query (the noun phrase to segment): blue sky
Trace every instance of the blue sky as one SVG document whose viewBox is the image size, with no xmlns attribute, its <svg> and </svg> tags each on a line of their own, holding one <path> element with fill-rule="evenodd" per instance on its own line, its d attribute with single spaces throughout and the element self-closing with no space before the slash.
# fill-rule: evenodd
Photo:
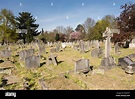
<svg viewBox="0 0 135 99">
<path fill-rule="evenodd" d="M 50 31 L 54 29 L 58 26 L 62 26 L 66 27 L 69 26 L 73 27 L 74 30 L 78 24 L 81 24 L 89 17 L 95 20 L 96 21 L 99 19 L 103 18 L 104 16 L 109 14 L 112 15 L 119 16 L 120 12 L 122 11 L 120 8 L 120 6 L 128 2 L 135 3 L 135 0 L 0 0 L 0 9 L 6 8 L 7 9 L 12 10 L 15 16 L 18 16 L 18 13 L 24 11 L 29 12 L 37 19 L 36 23 L 40 25 L 39 26 L 38 30 L 41 31 L 42 28 L 47 31 Z"/>
</svg>

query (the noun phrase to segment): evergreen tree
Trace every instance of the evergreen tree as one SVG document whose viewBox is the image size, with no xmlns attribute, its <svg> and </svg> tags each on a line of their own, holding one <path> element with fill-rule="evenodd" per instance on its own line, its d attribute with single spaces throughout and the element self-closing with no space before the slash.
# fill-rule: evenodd
<svg viewBox="0 0 135 99">
<path fill-rule="evenodd" d="M 55 40 L 58 41 L 60 40 L 60 37 L 58 33 L 56 33 Z"/>
<path fill-rule="evenodd" d="M 24 43 L 28 42 L 29 43 L 34 40 L 34 36 L 37 36 L 39 34 L 37 30 L 35 29 L 37 29 L 39 25 L 34 23 L 36 22 L 36 19 L 34 18 L 33 17 L 31 14 L 32 13 L 27 12 L 23 12 L 19 13 L 19 15 L 20 16 L 16 17 L 17 24 L 17 28 L 22 29 L 26 29 L 27 31 L 27 32 L 25 35 L 24 33 L 19 35 L 21 40 L 22 38 L 24 41 Z"/>
</svg>

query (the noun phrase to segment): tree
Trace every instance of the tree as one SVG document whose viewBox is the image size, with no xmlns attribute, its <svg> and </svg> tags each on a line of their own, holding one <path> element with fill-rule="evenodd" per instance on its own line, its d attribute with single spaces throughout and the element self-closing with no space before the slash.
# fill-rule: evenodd
<svg viewBox="0 0 135 99">
<path fill-rule="evenodd" d="M 0 11 L 0 39 L 2 42 L 3 45 L 5 42 L 9 43 L 7 42 L 12 42 L 17 40 L 17 36 L 15 32 L 15 19 L 13 14 L 11 10 L 3 9 Z"/>
<path fill-rule="evenodd" d="M 90 28 L 91 33 L 90 34 L 89 33 L 87 37 L 91 40 L 103 40 L 102 33 L 105 31 L 106 27 L 114 28 L 118 27 L 117 26 L 116 18 L 112 15 L 107 15 L 105 16 L 100 20 L 96 22 L 96 24 L 92 27 L 94 28 Z"/>
<path fill-rule="evenodd" d="M 114 15 L 106 15 L 106 16 L 101 19 L 104 20 L 105 20 L 108 25 L 108 27 L 112 28 L 113 29 L 119 28 L 118 27 L 118 25 L 116 19 Z"/>
<path fill-rule="evenodd" d="M 66 39 L 68 42 L 70 39 L 70 35 L 73 31 L 73 28 L 71 26 L 67 26 L 65 29 L 66 33 L 65 31 L 66 35 L 67 38 Z"/>
<path fill-rule="evenodd" d="M 57 26 L 56 29 L 59 34 L 62 34 L 60 33 L 65 34 L 65 28 L 62 26 Z"/>
<path fill-rule="evenodd" d="M 61 40 L 60 39 L 59 33 L 56 33 L 55 40 L 57 41 Z"/>
<path fill-rule="evenodd" d="M 123 10 L 120 14 L 120 15 L 117 19 L 118 25 L 120 29 L 120 34 L 114 34 L 114 35 L 113 39 L 118 42 L 123 42 L 128 40 L 129 41 L 133 40 L 132 39 L 135 35 L 135 4 L 128 3 L 128 4 L 121 5 L 120 9 L 124 9 Z"/>
<path fill-rule="evenodd" d="M 74 34 L 79 34 L 80 38 L 79 36 L 79 39 L 84 39 L 86 34 L 85 30 L 83 26 L 84 25 L 78 24 L 76 28 L 75 27 L 75 31 L 78 32 Z M 81 36 L 80 34 L 81 32 Z"/>
<path fill-rule="evenodd" d="M 84 21 L 83 26 L 85 30 L 85 31 L 87 35 L 90 31 L 89 32 L 90 28 L 92 28 L 95 24 L 95 23 L 94 19 L 90 18 L 88 18 Z"/>
<path fill-rule="evenodd" d="M 26 12 L 22 12 L 18 14 L 20 15 L 17 17 L 16 18 L 17 24 L 17 28 L 22 29 L 27 29 L 27 34 L 22 33 L 24 34 L 20 34 L 20 38 L 24 40 L 24 43 L 28 42 L 29 43 L 34 40 L 34 36 L 37 36 L 39 34 L 37 30 L 36 29 L 38 28 L 39 24 L 35 24 L 36 20 L 37 19 L 33 18 L 34 17 L 30 14 L 32 13 Z"/>
</svg>

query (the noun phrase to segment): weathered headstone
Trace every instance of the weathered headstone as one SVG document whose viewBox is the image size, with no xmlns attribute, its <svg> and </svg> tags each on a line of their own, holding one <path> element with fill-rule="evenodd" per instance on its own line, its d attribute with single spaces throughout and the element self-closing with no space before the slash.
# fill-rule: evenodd
<svg viewBox="0 0 135 99">
<path fill-rule="evenodd" d="M 129 48 L 134 49 L 135 49 L 135 38 L 133 39 L 132 40 L 129 44 Z"/>
<path fill-rule="evenodd" d="M 100 48 L 96 48 L 91 51 L 91 56 L 95 58 L 99 58 L 103 56 L 103 50 Z"/>
<path fill-rule="evenodd" d="M 74 72 L 77 73 L 77 72 L 82 73 L 86 73 L 90 71 L 89 60 L 90 59 L 80 59 L 76 61 L 75 60 L 75 65 Z"/>
<path fill-rule="evenodd" d="M 61 47 L 58 41 L 56 44 L 56 52 L 59 52 Z"/>
<path fill-rule="evenodd" d="M 80 40 L 79 45 L 80 54 L 81 53 L 85 53 L 84 45 L 84 41 L 82 40 Z"/>
<path fill-rule="evenodd" d="M 123 69 L 124 69 L 126 73 L 131 74 L 135 73 L 135 60 L 134 62 L 131 58 L 130 60 L 130 57 L 126 56 L 124 57 L 122 57 L 118 59 L 118 66 L 119 66 Z"/>
<path fill-rule="evenodd" d="M 45 47 L 45 44 L 42 42 L 40 42 L 38 43 L 39 55 L 43 55 L 42 56 L 46 53 Z"/>
<path fill-rule="evenodd" d="M 41 57 L 37 56 L 32 55 L 34 56 L 30 56 L 26 58 L 25 59 L 25 64 L 26 68 L 35 68 L 40 67 L 40 58 Z"/>
<path fill-rule="evenodd" d="M 22 61 L 26 60 L 24 59 L 26 58 L 33 55 L 34 53 L 34 49 L 29 49 L 27 50 L 23 50 L 19 52 L 19 59 Z"/>
<path fill-rule="evenodd" d="M 47 57 L 47 65 L 54 64 L 55 66 L 58 65 L 57 56 L 52 54 L 51 55 Z"/>
<path fill-rule="evenodd" d="M 61 43 L 62 50 L 63 49 L 65 49 L 66 48 L 66 44 L 65 43 Z"/>
<path fill-rule="evenodd" d="M 11 55 L 11 51 L 9 50 L 2 50 L 0 53 L 2 58 L 9 58 Z"/>
<path fill-rule="evenodd" d="M 123 58 L 118 58 L 118 65 L 124 67 L 124 68 L 128 66 L 135 66 L 135 62 L 133 61 L 128 57 L 121 57 Z"/>
<path fill-rule="evenodd" d="M 114 46 L 114 50 L 115 54 L 119 54 L 118 55 L 121 53 L 120 51 L 120 47 L 117 42 Z"/>
</svg>

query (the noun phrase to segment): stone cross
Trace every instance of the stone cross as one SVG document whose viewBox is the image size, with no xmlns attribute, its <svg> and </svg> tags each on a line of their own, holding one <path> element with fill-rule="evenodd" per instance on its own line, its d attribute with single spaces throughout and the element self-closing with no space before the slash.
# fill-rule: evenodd
<svg viewBox="0 0 135 99">
<path fill-rule="evenodd" d="M 113 33 L 118 33 L 119 35 L 120 31 L 119 29 L 111 29 L 108 27 L 106 27 L 106 29 L 104 33 L 103 32 L 103 37 L 105 37 L 106 38 L 105 43 L 105 57 L 109 57 L 110 55 L 110 49 L 111 47 L 110 40 L 113 35 Z"/>
</svg>

